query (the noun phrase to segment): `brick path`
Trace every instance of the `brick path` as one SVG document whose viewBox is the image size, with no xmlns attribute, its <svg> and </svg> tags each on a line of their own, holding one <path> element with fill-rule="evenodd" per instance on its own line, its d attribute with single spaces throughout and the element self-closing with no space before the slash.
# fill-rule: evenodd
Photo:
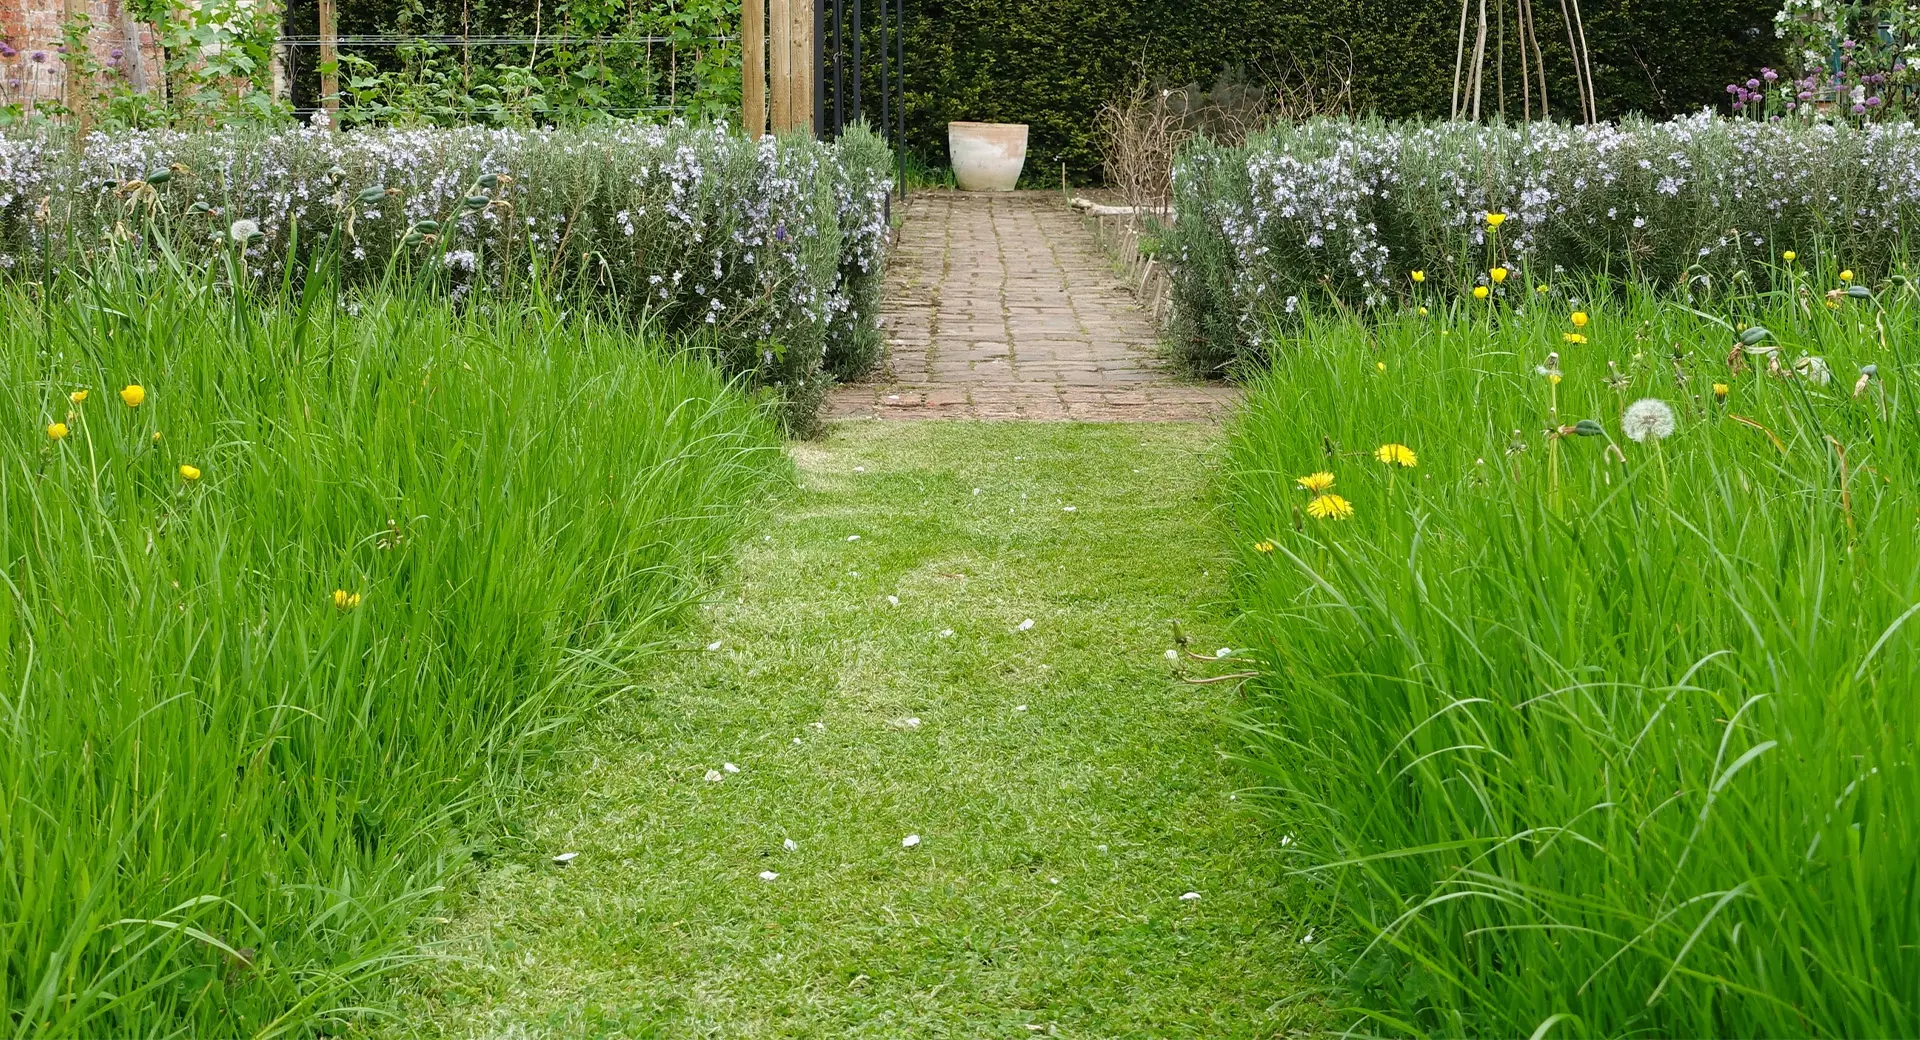
<svg viewBox="0 0 1920 1040">
<path fill-rule="evenodd" d="M 1235 397 L 1233 389 L 1183 381 L 1154 355 L 1155 332 L 1147 315 L 1125 288 L 1082 220 L 1050 192 L 987 194 L 930 192 L 910 197 L 899 239 L 890 257 L 882 330 L 889 342 L 888 356 L 872 381 L 836 389 L 828 404 L 829 418 L 938 418 L 1168 421 L 1218 418 Z"/>
</svg>

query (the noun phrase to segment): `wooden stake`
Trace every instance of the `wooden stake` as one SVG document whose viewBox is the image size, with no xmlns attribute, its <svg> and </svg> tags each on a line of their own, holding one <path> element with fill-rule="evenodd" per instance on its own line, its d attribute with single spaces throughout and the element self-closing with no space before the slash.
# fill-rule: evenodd
<svg viewBox="0 0 1920 1040">
<path fill-rule="evenodd" d="M 318 18 L 319 58 L 321 77 L 322 106 L 328 117 L 329 127 L 338 130 L 339 94 L 340 90 L 338 68 L 336 0 L 318 0 Z"/>
<path fill-rule="evenodd" d="M 814 79 L 814 6 L 820 0 L 792 0 L 792 84 L 793 125 L 796 130 L 814 131 Z"/>
<path fill-rule="evenodd" d="M 770 0 L 769 15 L 771 65 L 771 108 L 772 132 L 776 134 L 789 133 L 794 127 L 794 97 L 793 38 L 794 20 L 792 14 L 793 0 Z"/>
<path fill-rule="evenodd" d="M 751 138 L 758 138 L 766 133 L 766 97 L 767 81 L 766 58 L 766 21 L 764 0 L 742 0 L 743 89 L 743 130 Z"/>
</svg>

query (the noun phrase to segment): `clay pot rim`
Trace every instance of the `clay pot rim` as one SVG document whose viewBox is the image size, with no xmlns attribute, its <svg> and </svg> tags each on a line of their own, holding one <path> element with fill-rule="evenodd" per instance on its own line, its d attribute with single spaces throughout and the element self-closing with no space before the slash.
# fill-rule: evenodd
<svg viewBox="0 0 1920 1040">
<path fill-rule="evenodd" d="M 1020 123 L 986 122 L 969 121 L 950 121 L 949 128 L 959 127 L 964 128 L 987 127 L 1015 127 L 1028 130 L 1030 124 Z"/>
</svg>

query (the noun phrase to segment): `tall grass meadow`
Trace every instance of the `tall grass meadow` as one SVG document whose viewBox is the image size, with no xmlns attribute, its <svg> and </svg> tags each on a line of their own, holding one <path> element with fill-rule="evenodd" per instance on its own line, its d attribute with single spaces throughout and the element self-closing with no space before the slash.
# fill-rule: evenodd
<svg viewBox="0 0 1920 1040">
<path fill-rule="evenodd" d="M 0 1017 L 10 1034 L 52 1037 L 337 1034 L 377 978 L 421 954 L 418 929 L 462 865 L 490 851 L 467 840 L 551 731 L 601 698 L 622 695 L 781 470 L 773 422 L 701 359 L 668 354 L 651 332 L 538 298 L 460 309 L 438 294 L 370 287 L 346 293 L 322 270 L 301 291 L 253 287 L 236 266 L 217 263 L 197 274 L 189 265 L 126 263 L 0 287 L 0 628 Z"/>
<path fill-rule="evenodd" d="M 1511 276 L 1526 294 L 1511 304 L 1429 286 L 1374 325 L 1321 307 L 1280 332 L 1232 435 L 1230 476 L 1246 640 L 1261 664 L 1250 724 L 1252 751 L 1287 833 L 1281 848 L 1320 897 L 1301 936 L 1341 981 L 1356 1032 L 1389 1035 L 1912 1036 L 1920 1031 L 1920 773 L 1914 757 L 1920 705 L 1920 399 L 1915 392 L 1920 303 L 1911 287 L 1777 262 L 1765 275 L 1778 291 L 1735 294 L 1713 307 L 1521 270 Z"/>
</svg>

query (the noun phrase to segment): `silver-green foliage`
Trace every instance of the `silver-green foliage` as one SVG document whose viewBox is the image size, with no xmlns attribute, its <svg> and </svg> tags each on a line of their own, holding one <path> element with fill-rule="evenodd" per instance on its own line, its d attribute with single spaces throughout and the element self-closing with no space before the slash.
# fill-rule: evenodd
<svg viewBox="0 0 1920 1040">
<path fill-rule="evenodd" d="M 375 283 L 399 273 L 440 284 L 456 297 L 537 290 L 550 298 L 644 315 L 656 330 L 697 339 L 716 352 L 725 371 L 779 391 L 792 426 L 806 427 L 832 374 L 858 376 L 873 357 L 891 165 L 885 144 L 859 126 L 832 144 L 797 138 L 751 140 L 718 126 L 611 124 L 570 130 L 448 129 L 137 131 L 90 135 L 79 146 L 47 136 L 0 138 L 0 267 L 32 279 L 81 261 L 109 243 L 131 241 L 201 261 L 238 251 L 261 280 L 299 279 L 324 261 L 350 286 Z"/>
<path fill-rule="evenodd" d="M 1717 292 L 1740 284 L 1788 249 L 1811 253 L 1817 244 L 1866 276 L 1886 271 L 1905 247 L 1904 227 L 1920 216 L 1920 134 L 1911 123 L 1776 124 L 1702 116 L 1663 122 L 1632 121 L 1597 126 L 1426 124 L 1318 120 L 1278 127 L 1237 148 L 1199 147 L 1185 157 L 1176 171 L 1175 348 L 1196 367 L 1213 368 L 1260 356 L 1265 328 L 1310 306 L 1383 307 L 1406 298 L 1412 270 L 1426 271 L 1428 288 L 1467 292 L 1497 262 L 1529 273 L 1493 292 L 1527 292 L 1540 278 L 1602 274 L 1654 284 L 1679 293 Z M 1490 211 L 1508 218 L 1496 232 L 1483 219 Z"/>
<path fill-rule="evenodd" d="M 1562 297 L 1517 315 L 1503 307 L 1393 316 L 1377 327 L 1310 318 L 1257 384 L 1233 440 L 1231 478 L 1247 636 L 1262 660 L 1253 755 L 1274 786 L 1297 866 L 1326 886 L 1320 937 L 1377 1032 L 1449 1035 L 1870 1036 L 1920 1033 L 1920 761 L 1920 550 L 1920 424 L 1915 387 L 1920 300 L 1783 295 L 1740 301 L 1753 349 L 1733 373 L 1734 329 L 1646 295 L 1594 310 L 1582 333 Z M 1295 478 L 1324 470 L 1353 507 L 1352 520 L 1315 519 Z M 1663 399 L 1678 418 L 1670 438 L 1630 439 L 1620 419 L 1641 398 Z M 1409 445 L 1417 467 L 1385 466 L 1373 454 L 1384 442 Z"/>
</svg>

